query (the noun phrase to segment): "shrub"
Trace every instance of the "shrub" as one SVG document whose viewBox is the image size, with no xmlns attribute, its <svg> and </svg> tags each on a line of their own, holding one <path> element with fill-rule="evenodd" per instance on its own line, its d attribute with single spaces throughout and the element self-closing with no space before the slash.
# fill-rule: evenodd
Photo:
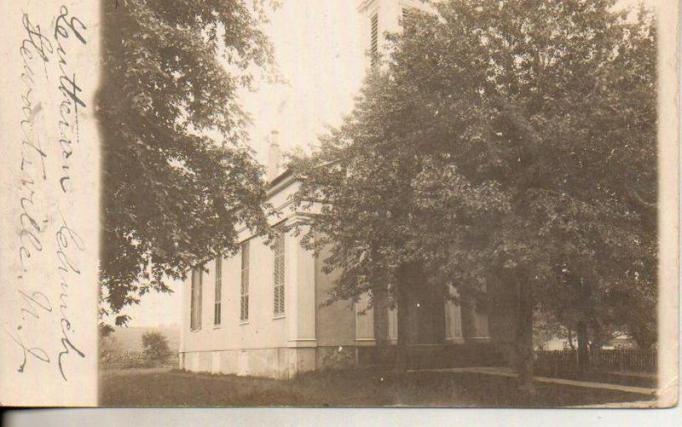
<svg viewBox="0 0 682 427">
<path fill-rule="evenodd" d="M 159 332 L 147 332 L 142 336 L 142 340 L 145 358 L 146 358 L 150 365 L 164 365 L 170 356 L 170 351 L 167 339 L 164 335 Z"/>
</svg>

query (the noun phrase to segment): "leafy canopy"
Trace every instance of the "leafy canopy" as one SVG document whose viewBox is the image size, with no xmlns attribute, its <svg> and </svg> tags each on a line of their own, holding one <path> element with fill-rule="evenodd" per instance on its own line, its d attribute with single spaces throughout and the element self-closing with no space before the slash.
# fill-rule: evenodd
<svg viewBox="0 0 682 427">
<path fill-rule="evenodd" d="M 424 265 L 433 286 L 454 285 L 464 294 L 480 295 L 485 287 L 531 283 L 537 304 L 569 323 L 585 317 L 597 323 L 624 322 L 632 333 L 654 317 L 656 269 L 656 164 L 655 31 L 650 17 L 642 11 L 636 16 L 614 11 L 614 1 L 445 0 L 434 4 L 438 14 L 413 13 L 403 24 L 404 32 L 389 36 L 392 47 L 384 65 L 371 72 L 353 110 L 341 127 L 323 137 L 318 152 L 293 162 L 304 182 L 296 198 L 299 206 L 316 205 L 305 221 L 305 243 L 318 251 L 330 246 L 325 268 L 343 270 L 330 299 L 354 298 L 364 291 L 397 282 L 399 266 L 416 262 Z M 642 316 L 626 316 L 636 308 Z"/>
<path fill-rule="evenodd" d="M 152 290 L 170 292 L 163 278 L 182 278 L 187 269 L 221 253 L 234 251 L 238 223 L 262 233 L 265 229 L 263 207 L 265 199 L 261 169 L 246 145 L 248 116 L 239 103 L 238 92 L 250 88 L 257 73 L 271 74 L 272 68 L 272 49 L 259 25 L 267 18 L 264 1 L 222 0 L 195 1 L 127 0 L 123 2 L 103 2 L 102 85 L 98 94 L 97 113 L 102 136 L 103 174 L 101 278 L 103 303 L 117 314 L 127 305 L 137 303 L 140 296 Z M 126 323 L 127 315 L 119 314 L 116 324 Z"/>
</svg>

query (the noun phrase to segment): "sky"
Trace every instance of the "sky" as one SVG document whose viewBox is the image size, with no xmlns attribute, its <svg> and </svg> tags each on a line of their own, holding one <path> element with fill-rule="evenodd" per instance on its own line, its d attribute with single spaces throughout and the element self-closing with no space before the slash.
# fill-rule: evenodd
<svg viewBox="0 0 682 427">
<path fill-rule="evenodd" d="M 244 105 L 252 117 L 250 146 L 255 150 L 256 158 L 265 165 L 269 143 L 266 138 L 273 129 L 280 132 L 280 146 L 285 153 L 298 146 L 304 149 L 316 143 L 317 136 L 325 132 L 326 126 L 335 126 L 341 123 L 343 116 L 352 110 L 354 96 L 358 93 L 364 73 L 364 48 L 360 35 L 360 16 L 356 10 L 357 0 L 282 0 L 282 5 L 271 14 L 271 21 L 265 29 L 273 44 L 276 63 L 286 84 L 272 84 L 262 81 L 255 92 L 243 94 Z M 171 286 L 178 291 L 171 295 L 153 293 L 144 296 L 140 305 L 133 306 L 126 312 L 133 318 L 129 326 L 153 326 L 179 324 L 181 320 L 181 282 Z M 622 6 L 637 5 L 640 0 L 620 0 Z M 667 0 L 644 0 L 645 5 L 652 7 L 658 2 Z"/>
<path fill-rule="evenodd" d="M 273 128 L 280 132 L 280 144 L 285 152 L 297 146 L 304 148 L 315 143 L 319 134 L 324 131 L 326 125 L 338 125 L 341 119 L 352 107 L 354 95 L 360 87 L 363 75 L 363 63 L 364 53 L 359 35 L 360 31 L 359 14 L 355 10 L 356 0 L 333 1 L 307 0 L 285 0 L 273 14 L 267 30 L 274 46 L 276 62 L 286 84 L 263 84 L 257 92 L 244 97 L 246 107 L 251 112 L 254 122 L 251 131 L 251 144 L 262 162 L 267 158 L 267 136 Z"/>
<path fill-rule="evenodd" d="M 270 36 L 275 49 L 276 61 L 287 85 L 276 85 L 262 84 L 257 93 L 247 94 L 244 98 L 245 105 L 253 117 L 250 145 L 256 150 L 257 157 L 262 163 L 266 163 L 268 143 L 266 137 L 275 128 L 280 134 L 280 145 L 285 152 L 297 146 L 304 148 L 316 143 L 318 135 L 324 132 L 326 125 L 339 125 L 344 114 L 350 112 L 354 97 L 360 88 L 364 72 L 366 47 L 361 39 L 360 16 L 356 9 L 359 0 L 281 0 L 282 6 L 274 12 L 266 31 Z M 619 0 L 618 5 L 622 7 L 636 6 L 641 0 Z M 657 2 L 671 0 L 642 0 L 646 6 L 651 7 Z"/>
</svg>

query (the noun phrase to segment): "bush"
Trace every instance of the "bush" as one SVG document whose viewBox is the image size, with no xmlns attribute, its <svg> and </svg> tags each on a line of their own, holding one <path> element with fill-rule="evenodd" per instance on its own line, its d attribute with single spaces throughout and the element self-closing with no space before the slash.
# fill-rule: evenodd
<svg viewBox="0 0 682 427">
<path fill-rule="evenodd" d="M 159 332 L 147 332 L 142 337 L 142 341 L 144 350 L 143 353 L 150 365 L 164 365 L 167 361 L 171 353 L 169 347 L 168 342 L 165 336 Z"/>
</svg>

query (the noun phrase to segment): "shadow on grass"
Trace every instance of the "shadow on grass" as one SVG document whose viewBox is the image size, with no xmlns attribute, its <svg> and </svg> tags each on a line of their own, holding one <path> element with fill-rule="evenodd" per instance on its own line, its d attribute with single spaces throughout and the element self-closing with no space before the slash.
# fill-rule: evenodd
<svg viewBox="0 0 682 427">
<path fill-rule="evenodd" d="M 365 370 L 323 371 L 302 374 L 291 380 L 287 380 L 194 373 L 176 370 L 162 370 L 106 371 L 100 377 L 100 406 L 138 406 L 269 406 L 358 407 L 393 406 L 440 407 L 561 407 L 650 400 L 652 396 L 606 390 L 598 390 L 551 384 L 536 384 L 537 392 L 534 396 L 523 395 L 517 391 L 515 379 L 470 373 L 423 372 L 408 374 L 393 371 Z"/>
</svg>

